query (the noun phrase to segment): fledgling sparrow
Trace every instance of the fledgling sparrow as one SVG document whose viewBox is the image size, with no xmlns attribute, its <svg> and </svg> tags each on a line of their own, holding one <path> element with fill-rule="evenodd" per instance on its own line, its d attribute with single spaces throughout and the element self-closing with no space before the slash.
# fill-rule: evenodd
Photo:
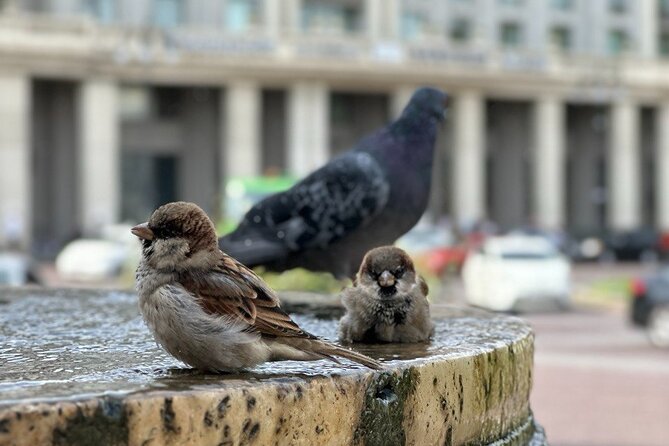
<svg viewBox="0 0 669 446">
<path fill-rule="evenodd" d="M 429 304 L 427 300 L 428 286 L 422 277 L 416 273 L 413 262 L 406 252 L 393 246 L 385 246 L 370 250 L 364 258 L 352 287 L 348 287 L 343 290 L 341 296 L 346 312 L 340 322 L 339 333 L 340 340 L 346 342 L 419 342 L 428 340 L 435 328 L 430 319 Z"/>
<path fill-rule="evenodd" d="M 153 213 L 148 222 L 135 226 L 131 231 L 142 241 L 142 257 L 136 273 L 136 285 L 141 313 L 158 343 L 174 357 L 193 367 L 207 371 L 228 372 L 250 368 L 267 361 L 336 359 L 332 356 L 340 356 L 374 369 L 382 368 L 380 363 L 359 353 L 331 344 L 301 329 L 281 308 L 276 294 L 257 275 L 234 259 L 219 250 L 214 225 L 203 210 L 193 203 L 175 202 L 160 207 Z"/>
</svg>

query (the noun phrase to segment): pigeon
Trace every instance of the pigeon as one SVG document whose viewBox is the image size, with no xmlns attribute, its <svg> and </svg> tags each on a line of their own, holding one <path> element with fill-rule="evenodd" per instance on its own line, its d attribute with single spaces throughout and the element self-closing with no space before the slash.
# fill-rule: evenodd
<svg viewBox="0 0 669 446">
<path fill-rule="evenodd" d="M 365 256 L 353 285 L 344 289 L 341 294 L 341 300 L 347 311 L 340 321 L 339 330 L 339 339 L 344 342 L 379 342 L 410 343 L 427 341 L 434 331 L 434 325 L 431 321 L 427 296 L 429 290 L 427 284 L 421 276 L 417 274 L 412 260 L 406 252 L 394 246 L 383 246 L 369 251 Z"/>
<path fill-rule="evenodd" d="M 360 140 L 352 149 L 336 157 L 285 191 L 270 196 L 257 203 L 246 213 L 236 230 L 218 240 L 221 250 L 249 267 L 262 266 L 271 271 L 279 272 L 299 267 L 313 271 L 328 272 L 339 278 L 352 278 L 365 253 L 371 248 L 391 244 L 415 225 L 426 209 L 430 193 L 435 141 L 439 124 L 444 121 L 449 100 L 445 93 L 434 88 L 424 87 L 415 91 L 400 117 L 395 121 Z"/>
</svg>

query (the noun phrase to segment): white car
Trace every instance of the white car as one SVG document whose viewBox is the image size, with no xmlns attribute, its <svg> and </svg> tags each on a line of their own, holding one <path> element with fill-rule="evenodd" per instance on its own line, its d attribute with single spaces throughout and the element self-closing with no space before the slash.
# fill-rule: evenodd
<svg viewBox="0 0 669 446">
<path fill-rule="evenodd" d="M 67 244 L 58 255 L 55 262 L 56 270 L 60 278 L 67 281 L 86 282 L 93 282 L 116 278 L 129 260 L 140 258 L 140 245 L 135 237 L 129 232 L 132 225 L 126 224 L 105 226 L 100 239 L 77 239 Z"/>
<path fill-rule="evenodd" d="M 506 311 L 549 306 L 563 308 L 567 306 L 570 290 L 570 264 L 566 257 L 560 253 L 550 241 L 540 236 L 513 235 L 489 238 L 476 252 L 470 253 L 463 267 L 463 278 L 466 297 L 471 304 L 497 311 Z"/>
</svg>

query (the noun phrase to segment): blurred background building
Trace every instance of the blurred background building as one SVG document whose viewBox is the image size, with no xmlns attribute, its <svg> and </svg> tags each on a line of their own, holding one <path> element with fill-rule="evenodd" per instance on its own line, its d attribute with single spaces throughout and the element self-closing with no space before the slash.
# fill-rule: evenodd
<svg viewBox="0 0 669 446">
<path fill-rule="evenodd" d="M 0 0 L 0 244 L 17 243 L 41 257 L 52 257 L 70 238 L 97 233 L 101 225 L 125 220 L 144 221 L 156 204 L 179 199 L 199 202 L 208 212 L 218 213 L 225 178 L 269 174 L 303 175 L 398 114 L 415 87 L 427 84 L 445 88 L 454 98 L 449 121 L 440 137 L 432 211 L 466 225 L 485 218 L 506 229 L 528 224 L 579 233 L 652 228 L 669 231 L 669 64 L 669 1 L 634 0 Z"/>
</svg>

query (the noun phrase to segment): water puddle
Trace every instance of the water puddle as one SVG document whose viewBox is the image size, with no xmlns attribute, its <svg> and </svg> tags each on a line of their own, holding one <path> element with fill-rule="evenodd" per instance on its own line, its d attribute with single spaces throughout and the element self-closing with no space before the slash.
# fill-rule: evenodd
<svg viewBox="0 0 669 446">
<path fill-rule="evenodd" d="M 134 392 L 152 389 L 196 389 L 238 384 L 243 381 L 284 380 L 322 375 L 340 375 L 364 368 L 345 361 L 340 365 L 328 361 L 308 362 L 289 361 L 262 365 L 246 373 L 231 375 L 211 375 L 191 370 L 159 349 L 142 321 L 137 308 L 136 296 L 130 293 L 62 290 L 11 290 L 0 290 L 0 361 L 0 405 L 9 404 L 18 400 L 45 400 L 113 392 Z M 449 318 L 438 321 L 434 339 L 428 344 L 399 344 L 355 346 L 357 350 L 386 362 L 402 360 L 424 360 L 429 357 L 470 355 L 506 345 L 530 330 L 525 323 L 515 318 L 491 316 L 475 317 L 466 312 L 454 311 Z M 330 340 L 336 340 L 337 320 L 320 314 L 294 314 L 295 320 L 308 331 Z"/>
</svg>

